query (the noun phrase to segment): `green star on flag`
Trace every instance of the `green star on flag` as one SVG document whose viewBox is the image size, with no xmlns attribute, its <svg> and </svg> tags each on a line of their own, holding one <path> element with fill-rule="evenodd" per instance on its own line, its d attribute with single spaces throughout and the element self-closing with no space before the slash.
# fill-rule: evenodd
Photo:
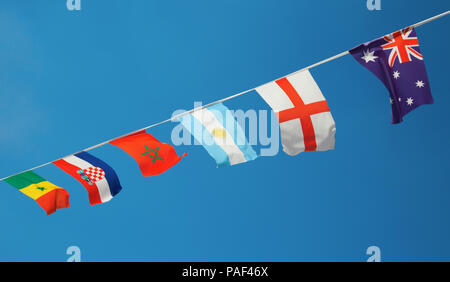
<svg viewBox="0 0 450 282">
<path fill-rule="evenodd" d="M 156 159 L 164 161 L 164 159 L 158 155 L 159 149 L 161 147 L 158 147 L 154 149 L 149 148 L 148 146 L 144 145 L 146 152 L 141 155 L 150 157 L 154 165 L 155 164 Z M 155 154 L 153 155 L 150 153 L 155 152 Z"/>
</svg>

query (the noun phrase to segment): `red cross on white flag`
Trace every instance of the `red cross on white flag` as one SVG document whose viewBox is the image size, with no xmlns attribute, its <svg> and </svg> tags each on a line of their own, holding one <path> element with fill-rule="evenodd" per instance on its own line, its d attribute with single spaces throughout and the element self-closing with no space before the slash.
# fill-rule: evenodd
<svg viewBox="0 0 450 282">
<path fill-rule="evenodd" d="M 267 102 L 277 115 L 280 125 L 283 150 L 289 155 L 293 156 L 305 151 L 324 151 L 334 149 L 335 139 L 335 123 L 331 114 L 327 103 L 321 91 L 308 70 L 306 70 L 264 85 L 255 89 L 259 95 Z"/>
</svg>

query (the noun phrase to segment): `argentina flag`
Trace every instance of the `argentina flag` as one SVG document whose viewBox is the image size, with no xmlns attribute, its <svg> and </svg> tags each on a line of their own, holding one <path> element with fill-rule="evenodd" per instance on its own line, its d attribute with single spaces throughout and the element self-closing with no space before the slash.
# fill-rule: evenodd
<svg viewBox="0 0 450 282">
<path fill-rule="evenodd" d="M 229 109 L 221 103 L 196 111 L 179 119 L 184 127 L 192 134 L 197 142 L 204 146 L 207 151 L 215 160 L 218 167 L 228 166 L 255 160 L 257 155 L 248 142 L 242 129 L 236 121 Z"/>
</svg>

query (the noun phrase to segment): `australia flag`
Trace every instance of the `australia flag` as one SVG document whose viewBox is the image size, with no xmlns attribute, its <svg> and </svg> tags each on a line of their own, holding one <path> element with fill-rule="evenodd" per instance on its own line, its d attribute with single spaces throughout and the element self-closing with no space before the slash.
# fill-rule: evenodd
<svg viewBox="0 0 450 282">
<path fill-rule="evenodd" d="M 424 62 L 419 47 L 419 43 L 414 29 L 410 27 L 405 29 L 361 45 L 349 51 L 359 63 L 368 69 L 380 79 L 389 91 L 390 95 L 390 102 L 392 109 L 392 123 L 396 124 L 402 122 L 402 118 L 408 113 L 418 107 L 425 104 L 432 104 L 433 100 L 426 71 Z"/>
</svg>

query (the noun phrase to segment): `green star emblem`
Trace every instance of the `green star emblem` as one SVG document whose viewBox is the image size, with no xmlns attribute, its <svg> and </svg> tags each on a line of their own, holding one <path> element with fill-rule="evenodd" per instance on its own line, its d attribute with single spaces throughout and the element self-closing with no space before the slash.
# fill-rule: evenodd
<svg viewBox="0 0 450 282">
<path fill-rule="evenodd" d="M 37 187 L 36 189 L 43 191 L 47 189 L 43 187 Z"/>
<path fill-rule="evenodd" d="M 158 155 L 159 149 L 161 147 L 158 147 L 154 149 L 149 148 L 148 146 L 144 145 L 146 152 L 141 155 L 150 157 L 154 165 L 156 160 L 156 159 L 164 161 L 163 158 Z M 152 155 L 152 152 L 154 152 L 154 155 Z"/>
</svg>

